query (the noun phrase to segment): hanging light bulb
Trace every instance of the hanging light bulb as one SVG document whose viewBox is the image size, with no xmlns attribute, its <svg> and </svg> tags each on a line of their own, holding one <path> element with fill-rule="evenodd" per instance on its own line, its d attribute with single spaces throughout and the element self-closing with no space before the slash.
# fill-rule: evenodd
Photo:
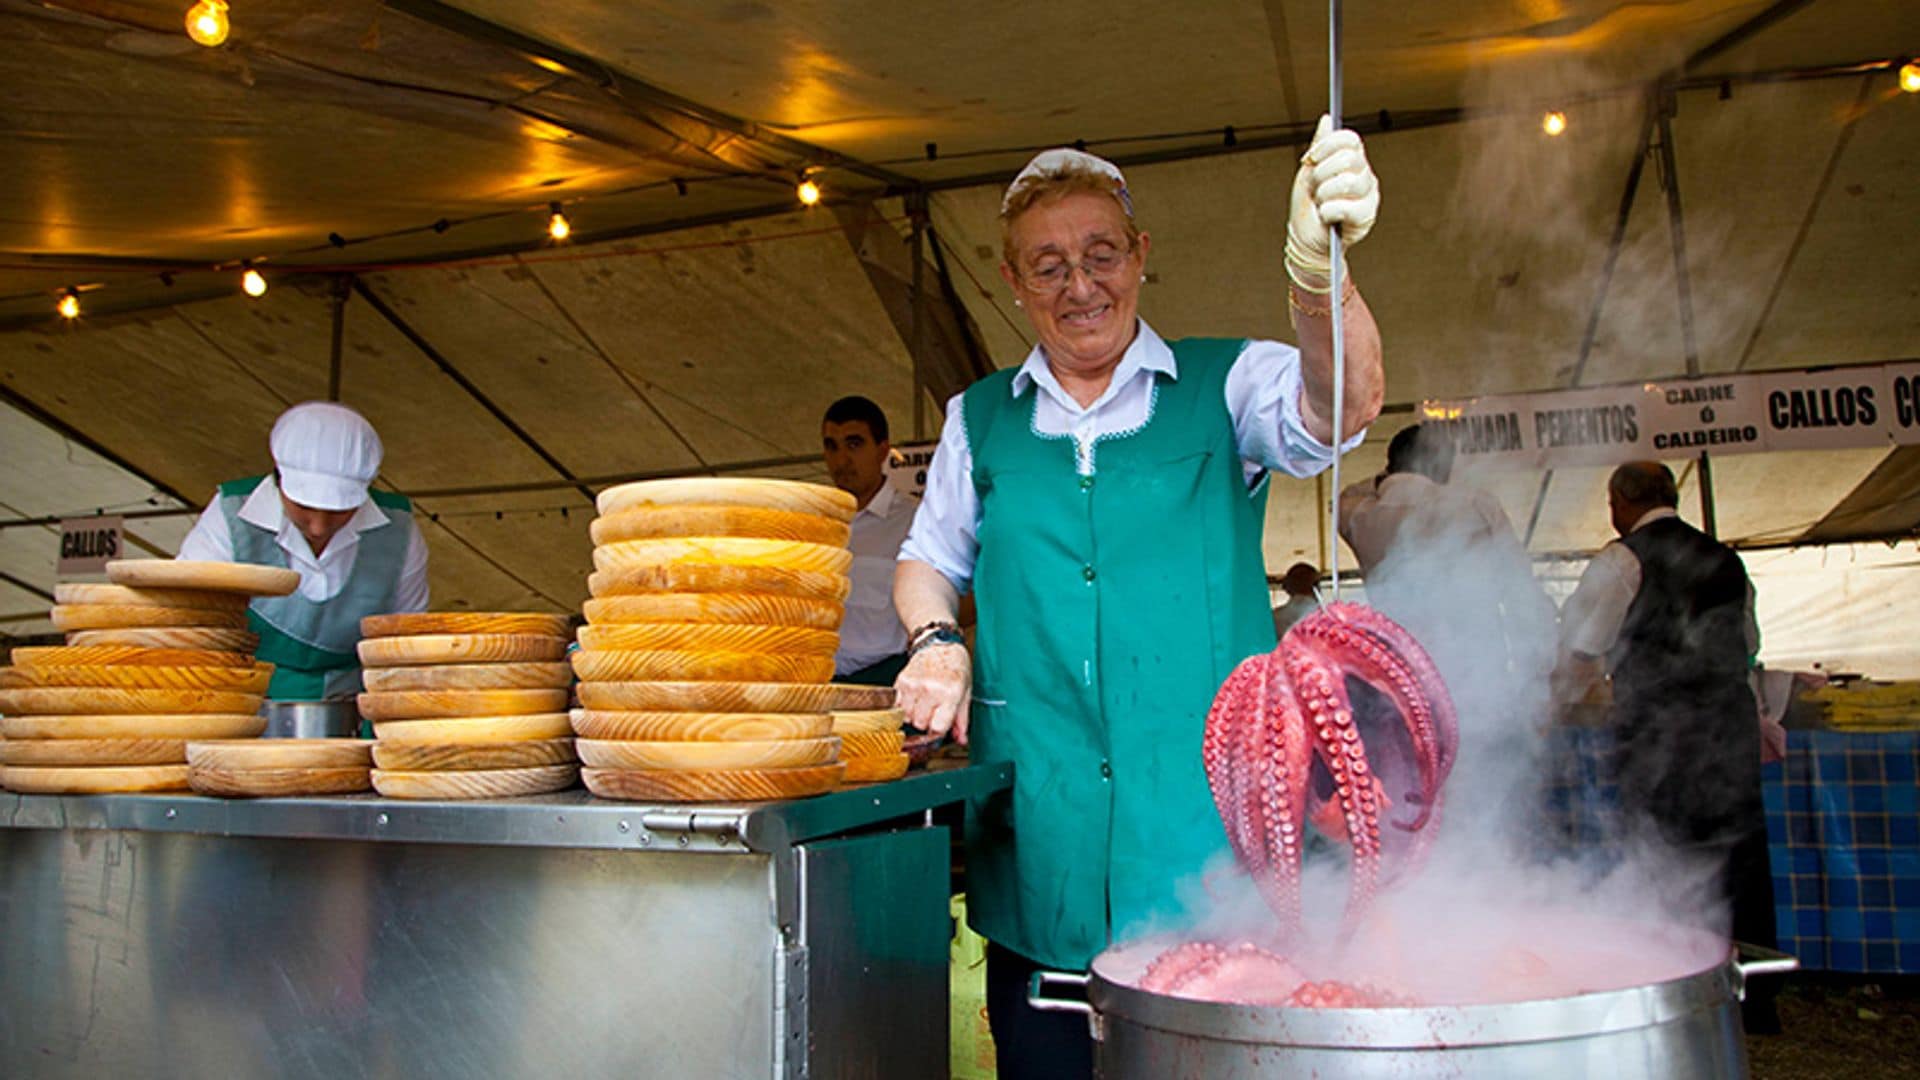
<svg viewBox="0 0 1920 1080">
<path fill-rule="evenodd" d="M 558 201 L 550 203 L 550 217 L 548 227 L 550 237 L 556 241 L 565 241 L 571 235 L 571 226 Z"/>
<path fill-rule="evenodd" d="M 227 39 L 229 32 L 228 3 L 224 0 L 199 0 L 186 11 L 185 24 L 189 37 L 198 44 L 208 47 L 217 47 Z"/>
<path fill-rule="evenodd" d="M 818 184 L 811 179 L 803 177 L 796 189 L 797 197 L 802 204 L 810 207 L 818 204 L 823 194 Z"/>
<path fill-rule="evenodd" d="M 68 320 L 76 319 L 79 315 L 81 310 L 79 297 L 77 291 L 69 288 L 60 298 L 56 307 L 57 312 L 64 318 Z"/>
<path fill-rule="evenodd" d="M 1899 70 L 1899 85 L 1902 90 L 1909 93 L 1920 93 L 1920 60 L 1907 62 Z"/>
<path fill-rule="evenodd" d="M 1542 129 L 1549 137 L 1558 136 L 1566 130 L 1567 124 L 1567 119 L 1563 111 L 1554 110 L 1546 113 L 1542 121 Z"/>
<path fill-rule="evenodd" d="M 265 294 L 268 288 L 268 283 L 262 274 L 256 269 L 249 266 L 243 271 L 242 282 L 243 291 L 249 296 L 257 298 Z"/>
</svg>

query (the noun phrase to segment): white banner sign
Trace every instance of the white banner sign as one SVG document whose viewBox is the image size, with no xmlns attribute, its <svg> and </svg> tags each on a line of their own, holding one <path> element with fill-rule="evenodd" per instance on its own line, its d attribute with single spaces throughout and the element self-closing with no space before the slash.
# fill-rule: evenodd
<svg viewBox="0 0 1920 1080">
<path fill-rule="evenodd" d="M 97 516 L 75 519 L 65 519 L 61 522 L 59 555 L 56 571 L 60 577 L 103 573 L 108 560 L 118 558 L 122 544 L 123 519 L 118 516 Z"/>
<path fill-rule="evenodd" d="M 1897 444 L 1920 444 L 1920 362 L 1662 381 L 1611 387 L 1422 402 L 1421 420 L 1452 432 L 1460 464 L 1533 469 L 1610 465 L 1632 460 L 1685 458 L 1701 453 L 1726 454 L 1795 450 L 1888 447 Z"/>
<path fill-rule="evenodd" d="M 927 471 L 937 442 L 896 445 L 892 446 L 892 456 L 885 468 L 886 474 L 896 491 L 907 493 L 919 499 L 924 493 Z"/>
</svg>

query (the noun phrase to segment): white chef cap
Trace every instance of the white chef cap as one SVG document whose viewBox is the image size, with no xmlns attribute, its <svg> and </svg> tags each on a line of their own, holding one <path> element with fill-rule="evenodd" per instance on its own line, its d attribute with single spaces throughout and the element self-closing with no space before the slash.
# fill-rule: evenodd
<svg viewBox="0 0 1920 1080">
<path fill-rule="evenodd" d="M 1105 176 L 1112 180 L 1114 187 L 1113 192 L 1129 219 L 1133 217 L 1133 209 L 1124 176 L 1119 168 L 1106 159 L 1073 148 L 1057 148 L 1044 151 L 1034 157 L 1017 175 L 1004 194 L 1001 211 L 1005 214 L 1017 193 L 1025 187 L 1041 180 L 1071 173 L 1082 173 Z"/>
<path fill-rule="evenodd" d="M 351 408 L 335 403 L 314 401 L 292 406 L 277 419 L 270 437 L 270 448 L 278 471 L 280 491 L 294 503 L 317 509 L 335 511 L 355 509 L 366 501 L 368 486 L 380 469 L 384 446 L 370 423 Z"/>
</svg>

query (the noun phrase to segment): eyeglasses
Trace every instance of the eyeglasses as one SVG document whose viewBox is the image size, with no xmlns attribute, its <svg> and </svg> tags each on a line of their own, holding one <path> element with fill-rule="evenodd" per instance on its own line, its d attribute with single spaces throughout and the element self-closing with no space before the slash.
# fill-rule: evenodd
<svg viewBox="0 0 1920 1080">
<path fill-rule="evenodd" d="M 1058 293 L 1067 287 L 1075 270 L 1083 272 L 1092 282 L 1105 282 L 1118 276 L 1125 268 L 1135 246 L 1130 239 L 1124 249 L 1105 243 L 1099 243 L 1085 251 L 1077 263 L 1055 255 L 1048 255 L 1021 274 L 1021 280 L 1030 291 L 1040 294 Z"/>
</svg>

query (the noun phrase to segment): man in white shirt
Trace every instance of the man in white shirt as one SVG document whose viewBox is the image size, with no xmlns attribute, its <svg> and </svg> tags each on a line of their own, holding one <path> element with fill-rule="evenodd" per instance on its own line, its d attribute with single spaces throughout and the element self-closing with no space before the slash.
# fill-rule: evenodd
<svg viewBox="0 0 1920 1080">
<path fill-rule="evenodd" d="M 405 497 L 369 489 L 380 468 L 384 448 L 371 425 L 354 410 L 334 403 L 310 402 L 290 407 L 275 423 L 270 439 L 275 473 L 223 483 L 181 546 L 179 559 L 237 562 L 291 568 L 300 573 L 301 585 L 291 596 L 256 598 L 249 607 L 249 623 L 260 638 L 257 656 L 277 666 L 267 695 L 274 700 L 316 700 L 349 696 L 359 691 L 359 620 L 366 615 L 425 610 L 429 600 L 426 547 Z"/>
<path fill-rule="evenodd" d="M 1287 597 L 1286 603 L 1273 609 L 1276 636 L 1283 636 L 1292 625 L 1321 607 L 1317 592 L 1319 571 L 1312 563 L 1298 562 L 1290 567 L 1279 583 Z"/>
<path fill-rule="evenodd" d="M 856 497 L 859 507 L 853 520 L 850 547 L 855 557 L 850 572 L 852 583 L 835 659 L 837 680 L 868 685 L 890 685 L 905 663 L 907 637 L 893 604 L 892 589 L 896 556 L 910 529 L 920 501 L 892 486 L 884 470 L 891 450 L 888 420 L 878 404 L 862 396 L 847 396 L 831 404 L 823 418 L 822 433 L 825 462 L 836 486 Z"/>
</svg>

